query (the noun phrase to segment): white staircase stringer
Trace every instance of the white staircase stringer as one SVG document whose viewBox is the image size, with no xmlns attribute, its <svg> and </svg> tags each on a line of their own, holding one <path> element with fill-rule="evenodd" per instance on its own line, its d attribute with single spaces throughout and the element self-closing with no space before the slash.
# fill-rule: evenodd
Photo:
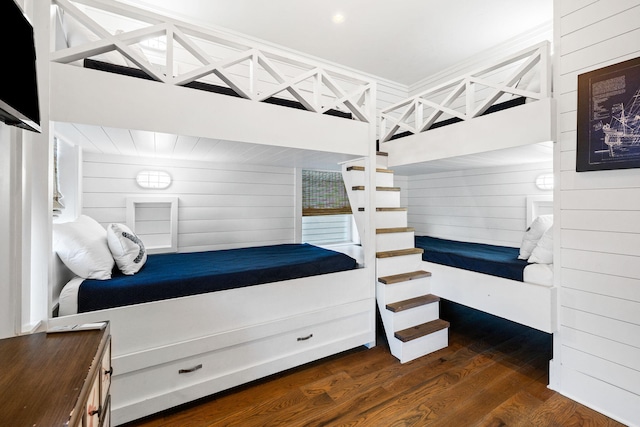
<svg viewBox="0 0 640 427">
<path fill-rule="evenodd" d="M 439 298 L 431 302 L 429 273 L 421 271 L 422 261 L 421 254 L 414 251 L 414 230 L 407 227 L 407 216 L 406 209 L 400 207 L 399 199 L 392 199 L 387 196 L 379 197 L 380 191 L 376 191 L 376 204 L 375 225 L 378 232 L 376 236 L 376 273 L 378 280 L 376 287 L 376 300 L 391 353 L 403 363 L 410 361 L 448 346 L 448 323 L 439 319 Z M 381 162 L 387 162 L 385 156 Z M 421 302 L 411 303 L 416 300 Z"/>
</svg>

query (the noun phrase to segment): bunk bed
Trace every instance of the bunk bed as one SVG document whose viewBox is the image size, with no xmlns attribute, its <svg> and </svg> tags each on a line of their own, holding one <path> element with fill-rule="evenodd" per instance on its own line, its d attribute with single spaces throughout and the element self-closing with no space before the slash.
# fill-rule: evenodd
<svg viewBox="0 0 640 427">
<path fill-rule="evenodd" d="M 419 165 L 441 160 L 449 160 L 479 154 L 489 157 L 489 153 L 504 150 L 518 150 L 554 141 L 554 101 L 551 97 L 551 83 L 549 42 L 542 42 L 443 83 L 437 83 L 432 87 L 386 108 L 381 111 L 379 149 L 388 153 L 388 167 L 400 170 L 406 165 L 417 171 Z M 440 297 L 550 333 L 556 330 L 556 289 L 553 283 L 552 258 L 539 263 L 527 257 L 519 259 L 520 248 L 499 247 L 482 243 L 450 240 L 443 236 L 416 236 L 416 247 L 424 249 L 422 269 L 431 272 L 431 292 Z M 541 216 L 538 203 L 553 203 L 541 200 L 528 206 L 528 225 Z"/>
<path fill-rule="evenodd" d="M 64 246 L 59 235 L 54 232 L 54 247 L 57 251 L 55 281 L 66 282 L 60 294 L 60 315 L 49 319 L 49 328 L 110 320 L 114 339 L 113 356 L 114 377 L 112 387 L 114 424 L 123 423 L 322 357 L 365 344 L 374 345 L 374 297 L 368 270 L 345 254 L 305 244 L 286 244 L 206 252 L 154 254 L 145 255 L 143 265 L 133 274 L 120 272 L 121 264 L 105 259 L 109 254 L 98 254 L 99 249 L 106 253 L 107 236 L 86 245 Z M 81 228 L 85 240 L 90 228 L 108 233 L 96 222 L 82 215 L 75 223 L 92 224 Z M 132 257 L 140 260 L 141 250 L 129 251 Z M 85 279 L 76 274 L 98 278 Z M 61 229 L 69 224 L 56 224 Z"/>
<path fill-rule="evenodd" d="M 495 61 L 490 64 L 429 88 L 381 110 L 379 148 L 388 154 L 390 167 L 526 146 L 555 140 L 553 123 L 555 103 L 551 95 L 551 66 L 549 42 L 545 41 Z M 459 141 L 472 141 L 465 144 Z"/>
<path fill-rule="evenodd" d="M 50 121 L 154 131 L 336 154 L 350 158 L 375 159 L 375 146 L 371 137 L 375 124 L 375 101 L 371 95 L 376 84 L 367 78 L 231 35 L 198 27 L 109 0 L 52 0 L 36 6 L 53 8 L 52 39 Z M 62 314 L 49 319 L 48 328 L 109 320 L 113 341 L 112 423 L 117 425 L 249 382 L 314 360 L 363 345 L 375 345 L 375 292 L 374 249 L 365 246 L 364 262 L 355 267 L 352 257 L 340 257 L 344 266 L 303 273 L 304 266 L 291 267 L 294 276 L 280 276 L 240 283 L 227 278 L 231 288 L 193 294 L 177 293 L 152 301 L 134 291 L 138 298 L 123 304 L 91 305 L 78 310 L 63 308 Z M 84 282 L 54 253 L 50 290 L 52 310 L 66 284 Z M 148 255 L 146 267 L 124 279 L 114 270 L 113 279 L 101 281 L 103 287 L 126 279 L 141 280 L 165 256 L 180 264 L 187 254 Z M 165 43 L 164 57 L 160 62 L 139 48 L 142 41 L 151 39 Z M 83 26 L 91 35 L 78 38 L 68 32 L 70 21 Z M 300 252 L 319 249 L 293 244 Z M 166 287 L 174 291 L 179 285 L 167 282 Z M 239 249 L 233 255 L 257 248 Z"/>
<path fill-rule="evenodd" d="M 466 242 L 423 236 L 416 236 L 416 247 L 424 250 L 422 257 L 422 268 L 432 273 L 431 280 L 431 292 L 439 297 L 489 313 L 548 333 L 555 332 L 555 308 L 557 291 L 554 286 L 552 257 L 546 255 L 544 260 L 519 258 L 520 248 L 501 246 L 472 242 Z M 545 240 L 546 245 L 553 244 L 551 240 Z M 545 250 L 552 252 L 550 245 Z"/>
<path fill-rule="evenodd" d="M 65 285 L 60 293 L 58 314 L 62 316 L 206 293 L 222 291 L 263 284 L 349 270 L 357 267 L 356 260 L 342 253 L 308 244 L 280 244 L 272 245 L 199 252 L 152 254 L 145 256 L 144 269 L 134 274 L 115 269 L 109 279 L 90 279 L 76 276 Z M 143 246 L 134 255 L 146 253 Z"/>
</svg>

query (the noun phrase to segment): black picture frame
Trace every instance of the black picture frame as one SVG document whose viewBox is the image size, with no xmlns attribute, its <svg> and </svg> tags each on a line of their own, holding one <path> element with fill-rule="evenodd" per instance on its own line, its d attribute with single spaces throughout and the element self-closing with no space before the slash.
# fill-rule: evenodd
<svg viewBox="0 0 640 427">
<path fill-rule="evenodd" d="M 636 168 L 640 167 L 640 57 L 578 75 L 577 138 L 576 172 Z"/>
</svg>

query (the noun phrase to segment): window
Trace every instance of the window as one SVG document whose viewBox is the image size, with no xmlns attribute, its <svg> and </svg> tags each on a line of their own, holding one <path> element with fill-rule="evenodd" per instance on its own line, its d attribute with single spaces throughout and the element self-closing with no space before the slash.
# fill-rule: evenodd
<svg viewBox="0 0 640 427">
<path fill-rule="evenodd" d="M 302 216 L 333 215 L 350 214 L 352 213 L 341 172 L 302 170 L 302 195 L 303 199 L 302 208 Z"/>
<path fill-rule="evenodd" d="M 358 237 L 354 235 L 355 227 L 352 213 L 341 172 L 302 170 L 302 241 L 313 244 L 332 244 L 358 241 Z"/>
</svg>

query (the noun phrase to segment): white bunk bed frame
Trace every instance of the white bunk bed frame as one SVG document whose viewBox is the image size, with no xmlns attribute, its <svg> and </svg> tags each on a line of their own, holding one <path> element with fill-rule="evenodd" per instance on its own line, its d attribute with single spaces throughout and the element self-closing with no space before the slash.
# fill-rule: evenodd
<svg viewBox="0 0 640 427">
<path fill-rule="evenodd" d="M 375 166 L 375 82 L 358 75 L 234 35 L 202 28 L 108 0 L 53 0 L 34 5 L 50 17 L 50 33 L 57 48 L 50 56 L 50 120 L 173 133 L 366 157 Z M 367 227 L 362 239 L 364 251 L 363 267 L 348 271 L 60 317 L 51 317 L 48 327 L 110 320 L 113 343 L 112 422 L 117 425 L 360 345 L 375 346 L 375 255 L 373 227 Z M 67 63 L 114 51 L 153 77 L 153 81 L 89 69 Z M 73 47 L 64 46 L 61 22 L 67 14 L 91 31 L 93 39 Z M 134 48 L 134 44 L 160 36 L 167 43 L 161 68 Z M 240 98 L 178 86 L 186 83 L 213 76 L 216 85 L 225 85 L 236 92 Z M 52 254 L 51 306 L 70 274 L 56 256 Z M 259 102 L 275 95 L 299 102 L 307 111 Z M 330 108 L 352 113 L 353 120 L 323 115 Z M 375 183 L 375 167 L 370 167 L 369 183 Z M 366 206 L 374 206 L 367 190 Z"/>
<path fill-rule="evenodd" d="M 544 41 L 484 67 L 433 87 L 381 110 L 380 137 L 380 150 L 388 153 L 390 167 L 530 145 L 554 140 L 555 102 L 551 95 L 551 66 L 549 42 Z M 524 97 L 527 102 L 523 105 L 510 108 L 490 114 L 482 115 L 491 107 L 515 97 Z M 437 120 L 445 118 L 456 118 L 462 121 L 451 125 L 429 129 Z M 392 139 L 398 130 L 409 132 L 408 136 Z M 460 144 L 459 141 L 473 140 L 472 144 Z"/>
<path fill-rule="evenodd" d="M 554 101 L 551 96 L 551 63 L 548 42 L 542 42 L 489 65 L 436 86 L 381 110 L 380 150 L 388 153 L 389 168 L 546 142 L 555 140 L 554 123 Z M 550 333 L 557 329 L 556 310 L 557 288 L 511 280 L 429 262 L 422 261 L 422 268 L 432 273 L 430 280 L 432 293 L 446 299 Z M 485 111 L 498 102 L 516 96 L 526 97 L 527 103 L 483 116 Z M 456 117 L 460 122 L 436 128 L 428 129 L 437 119 Z M 528 221 L 534 220 L 539 203 L 549 203 L 542 198 L 528 205 Z M 411 134 L 392 140 L 398 130 Z M 459 141 L 473 141 L 461 145 Z"/>
<path fill-rule="evenodd" d="M 431 292 L 445 299 L 495 315 L 530 327 L 544 332 L 551 333 L 555 332 L 557 328 L 556 306 L 557 302 L 557 288 L 552 284 L 545 285 L 508 279 L 425 261 L 422 261 L 422 268 L 432 273 L 431 280 Z M 526 217 L 528 225 L 540 215 L 553 213 L 553 201 L 552 196 L 528 196 Z M 553 264 L 549 267 L 553 271 Z"/>
</svg>

